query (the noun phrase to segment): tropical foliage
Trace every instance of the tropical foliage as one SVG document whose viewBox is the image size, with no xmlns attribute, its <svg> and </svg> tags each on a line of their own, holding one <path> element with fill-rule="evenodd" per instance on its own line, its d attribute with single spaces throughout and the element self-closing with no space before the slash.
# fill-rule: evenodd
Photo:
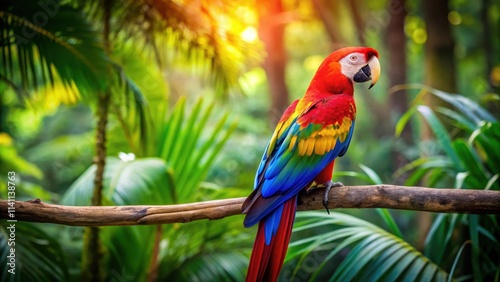
<svg viewBox="0 0 500 282">
<path fill-rule="evenodd" d="M 155 122 L 158 126 L 155 131 L 157 135 L 147 137 L 157 150 L 152 153 L 151 157 L 135 158 L 134 154 L 121 153 L 119 158 L 108 158 L 106 168 L 104 182 L 104 203 L 108 205 L 161 205 L 192 202 L 219 197 L 226 197 L 231 194 L 225 191 L 200 189 L 201 184 L 216 156 L 234 129 L 235 122 L 229 122 L 227 113 L 220 116 L 213 114 L 214 104 L 209 104 L 200 99 L 194 106 L 190 113 L 186 114 L 185 99 L 181 99 L 168 116 Z M 233 220 L 224 220 L 211 223 L 197 222 L 185 225 L 114 227 L 104 228 L 102 232 L 104 247 L 108 252 L 108 269 L 116 269 L 119 274 L 123 269 L 135 279 L 144 280 L 156 269 L 158 277 L 176 280 L 182 278 L 188 281 L 205 279 L 216 280 L 224 279 L 228 274 L 235 275 L 236 280 L 242 279 L 242 270 L 246 264 L 245 248 L 239 245 L 241 241 L 230 238 L 239 237 L 237 231 L 238 222 Z M 78 178 L 61 199 L 61 204 L 72 205 L 89 205 L 92 193 L 95 166 L 92 166 Z M 199 272 L 181 271 L 184 264 L 194 264 Z M 217 261 L 221 264 L 212 265 L 202 263 L 206 259 Z M 218 120 L 213 127 L 206 126 L 209 120 Z M 233 252 L 227 252 L 227 244 L 234 244 Z M 130 249 L 136 250 L 134 256 L 126 256 Z M 112 279 L 116 273 L 110 271 L 108 279 Z M 204 243 L 199 245 L 191 242 Z"/>
<path fill-rule="evenodd" d="M 500 175 L 498 164 L 500 160 L 500 153 L 497 149 L 500 144 L 500 123 L 493 115 L 470 99 L 457 95 L 453 95 L 433 89 L 425 90 L 452 105 L 454 109 L 439 107 L 433 111 L 428 106 L 418 105 L 413 108 L 403 117 L 398 126 L 404 126 L 406 118 L 418 111 L 429 125 L 435 135 L 441 154 L 434 156 L 426 156 L 418 159 L 401 169 L 402 173 L 409 169 L 414 171 L 408 178 L 406 184 L 411 185 L 421 182 L 432 187 L 447 185 L 459 189 L 464 188 L 471 189 L 500 190 L 498 179 Z M 440 265 L 449 266 L 453 264 L 453 268 L 461 260 L 462 266 L 458 269 L 466 269 L 465 265 L 472 265 L 472 273 L 458 273 L 464 277 L 472 276 L 476 280 L 491 280 L 499 277 L 500 269 L 497 262 L 500 254 L 500 245 L 498 239 L 500 232 L 498 216 L 458 215 L 440 214 L 435 219 L 426 238 L 424 252 L 431 259 Z M 435 112 L 441 113 L 442 118 L 451 120 L 453 136 L 449 133 L 442 121 L 438 118 Z M 461 258 L 463 249 L 470 243 L 470 257 Z M 461 245 L 461 249 L 456 248 Z"/>
<path fill-rule="evenodd" d="M 343 213 L 334 213 L 330 216 L 323 213 L 312 212 L 298 214 L 298 221 L 294 228 L 294 232 L 298 233 L 305 232 L 309 229 L 320 227 L 326 231 L 314 236 L 308 236 L 304 239 L 298 240 L 292 243 L 287 258 L 291 259 L 298 257 L 297 266 L 289 277 L 299 277 L 300 281 L 307 278 L 313 281 L 322 280 L 337 281 L 446 281 L 448 273 L 400 237 L 364 220 Z M 336 269 L 333 274 L 325 273 L 325 266 L 334 264 Z M 305 270 L 307 264 L 315 266 L 310 273 Z M 333 261 L 335 255 L 343 257 Z"/>
<path fill-rule="evenodd" d="M 134 160 L 134 155 L 121 153 L 122 160 L 108 156 L 104 174 L 103 204 L 170 204 L 193 201 L 216 194 L 220 196 L 216 191 L 203 192 L 198 189 L 218 153 L 236 125 L 228 122 L 228 115 L 211 118 L 214 106 L 199 102 L 190 116 L 185 117 L 185 102 L 179 102 L 168 119 L 165 119 L 169 104 L 161 74 L 142 60 L 155 57 L 159 67 L 164 66 L 173 56 L 185 58 L 182 63 L 196 64 L 198 68 L 207 68 L 214 82 L 216 93 L 227 94 L 229 88 L 235 86 L 241 66 L 240 61 L 250 62 L 255 56 L 247 43 L 221 28 L 213 29 L 216 24 L 212 14 L 224 8 L 227 3 L 221 2 L 221 6 L 207 6 L 187 9 L 173 2 L 156 3 L 131 1 L 125 5 L 115 5 L 108 1 L 102 7 L 99 1 L 75 3 L 52 1 L 40 1 L 37 6 L 28 1 L 7 1 L 2 4 L 0 12 L 1 42 L 0 55 L 2 63 L 0 74 L 2 89 L 6 89 L 8 95 L 17 94 L 17 102 L 26 102 L 27 107 L 36 107 L 36 102 L 74 103 L 80 98 L 98 109 L 98 158 L 103 158 L 108 110 L 115 115 L 110 121 L 110 130 L 118 138 L 107 138 L 113 155 L 122 151 L 133 151 L 140 159 Z M 113 279 L 125 267 L 137 276 L 141 269 L 151 269 L 150 273 L 142 271 L 141 278 L 154 274 L 164 255 L 160 243 L 179 233 L 167 230 L 162 234 L 162 227 L 136 227 L 132 228 L 106 228 L 102 235 L 106 260 L 115 271 L 106 272 L 107 277 Z M 89 158 L 88 151 L 92 142 L 81 142 L 81 138 L 90 139 L 83 131 L 81 135 L 66 135 L 50 140 L 31 150 L 32 159 L 51 164 L 50 159 L 71 159 L 70 155 Z M 75 205 L 90 204 L 96 171 L 103 162 L 98 162 L 98 166 L 92 166 L 83 173 L 81 165 L 63 164 L 63 171 L 54 171 L 59 178 L 66 173 L 75 177 L 75 170 L 81 174 L 62 197 L 61 202 Z M 17 156 L 9 135 L 4 134 L 1 157 L 7 161 L 13 157 L 8 169 L 41 178 L 41 170 Z M 62 233 L 55 228 L 50 230 L 34 230 L 48 236 L 65 236 L 64 247 L 71 250 L 72 261 L 79 261 L 81 250 L 77 243 L 83 238 L 79 228 L 64 229 Z M 27 181 L 23 181 L 17 195 L 37 196 L 49 201 L 53 195 L 58 200 L 59 195 L 49 193 Z M 144 257 L 153 257 L 140 266 L 131 255 L 129 261 L 123 260 L 125 251 L 135 244 Z M 163 106 L 148 116 L 144 95 L 148 95 Z M 204 20 L 195 25 L 189 18 L 203 8 L 206 13 Z M 65 275 L 78 273 L 79 264 L 63 265 Z M 43 258 L 43 245 L 40 252 L 43 259 L 30 261 L 43 269 L 48 258 Z M 146 47 L 146 57 L 139 53 L 138 42 Z M 38 233 L 28 231 L 25 238 L 36 238 Z M 216 234 L 223 234 L 229 225 L 220 223 L 222 229 Z M 177 252 L 174 260 L 185 261 L 188 257 L 179 257 Z M 209 121 L 214 122 L 213 130 L 207 131 Z M 19 275 L 8 278 L 22 280 L 25 276 Z M 174 171 L 169 166 L 173 164 L 181 168 Z M 171 47 L 158 52 L 158 46 Z M 112 29 L 108 31 L 110 21 L 113 17 Z M 247 52 L 243 59 L 239 52 Z M 68 280 L 61 276 L 54 280 Z M 218 257 L 223 260 L 233 255 Z M 161 86 L 153 89 L 151 83 Z M 184 189 L 175 189 L 179 183 Z M 110 37 L 115 40 L 110 47 Z M 193 255 L 201 254 L 193 249 Z M 138 59 L 130 60 L 131 54 Z M 158 158 L 143 158 L 152 155 Z"/>
<path fill-rule="evenodd" d="M 389 1 L 237 1 L 219 0 L 155 1 L 7 0 L 0 3 L 0 198 L 7 196 L 7 172 L 16 171 L 16 200 L 39 198 L 45 202 L 73 205 L 88 205 L 91 201 L 97 167 L 93 165 L 97 135 L 107 136 L 106 142 L 99 141 L 101 160 L 105 160 L 102 205 L 173 204 L 249 195 L 257 164 L 271 134 L 270 122 L 281 114 L 267 111 L 277 102 L 288 104 L 286 96 L 276 96 L 276 90 L 288 90 L 291 98 L 301 97 L 320 61 L 334 48 L 346 45 L 370 45 L 380 50 L 383 75 L 372 96 L 360 89 L 356 91 L 359 116 L 349 153 L 336 163 L 336 177 L 347 184 L 391 183 L 403 180 L 405 185 L 499 190 L 500 130 L 498 121 L 500 69 L 500 6 L 493 1 L 429 1 L 425 0 Z M 500 236 L 498 216 L 417 213 L 380 209 L 339 211 L 328 216 L 323 212 L 299 212 L 281 280 L 460 281 L 499 281 Z M 255 229 L 244 229 L 238 216 L 215 221 L 157 226 L 100 227 L 103 281 L 243 281 Z M 3 266 L 0 281 L 70 281 L 83 279 L 84 228 L 16 222 L 17 275 L 11 276 Z M 2 219 L 0 230 L 0 264 L 6 266 L 9 233 Z M 446 93 L 444 85 L 457 86 L 447 91 L 468 94 L 464 96 Z M 442 12 L 437 17 L 426 17 L 428 11 Z M 434 31 L 450 30 L 448 34 L 436 37 Z M 398 94 L 387 90 L 397 83 Z M 110 105 L 104 106 L 102 98 L 108 96 Z M 429 85 L 405 85 L 406 81 Z M 393 78 L 407 73 L 402 81 Z M 444 63 L 435 58 L 452 58 Z M 434 8 L 431 3 L 446 3 Z M 262 67 L 256 64 L 267 57 Z"/>
</svg>

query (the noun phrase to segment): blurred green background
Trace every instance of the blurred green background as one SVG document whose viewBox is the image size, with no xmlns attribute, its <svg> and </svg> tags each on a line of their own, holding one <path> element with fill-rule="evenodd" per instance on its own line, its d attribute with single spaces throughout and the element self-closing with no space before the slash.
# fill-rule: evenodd
<svg viewBox="0 0 500 282">
<path fill-rule="evenodd" d="M 496 1 L 431 0 L 381 1 L 342 0 L 200 1 L 181 0 L 117 1 L 4 0 L 0 5 L 0 199 L 7 199 L 7 172 L 16 171 L 16 200 L 40 198 L 43 202 L 70 205 L 91 205 L 96 175 L 102 175 L 101 205 L 171 204 L 247 196 L 252 188 L 255 171 L 280 114 L 294 100 L 302 96 L 319 64 L 332 51 L 345 46 L 370 46 L 379 50 L 382 69 L 381 81 L 369 92 L 366 85 L 356 85 L 358 115 L 353 140 L 346 156 L 336 162 L 334 178 L 348 185 L 385 183 L 445 188 L 499 190 L 500 142 L 500 3 Z M 299 213 L 280 281 L 450 281 L 500 281 L 500 229 L 498 216 L 443 214 L 377 209 L 336 211 L 328 217 L 324 211 Z M 255 230 L 242 228 L 242 215 L 220 220 L 158 226 L 100 227 L 98 248 L 90 247 L 89 231 L 83 228 L 20 222 L 16 224 L 17 275 L 12 275 L 2 266 L 1 281 L 244 281 Z M 0 231 L 0 264 L 6 265 L 8 231 L 4 219 Z M 92 265 L 100 268 L 92 273 Z"/>
</svg>

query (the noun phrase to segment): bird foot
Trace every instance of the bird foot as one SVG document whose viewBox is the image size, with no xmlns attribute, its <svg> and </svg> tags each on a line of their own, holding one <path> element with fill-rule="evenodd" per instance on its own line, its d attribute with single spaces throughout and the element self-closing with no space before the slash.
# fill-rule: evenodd
<svg viewBox="0 0 500 282">
<path fill-rule="evenodd" d="M 329 195 L 330 190 L 335 187 L 344 187 L 343 183 L 339 182 L 328 181 L 328 182 L 318 185 L 311 186 L 310 188 L 306 190 L 306 194 L 308 194 L 317 189 L 323 189 L 324 187 L 323 205 L 325 208 L 328 214 L 330 214 L 328 207 Z"/>
</svg>

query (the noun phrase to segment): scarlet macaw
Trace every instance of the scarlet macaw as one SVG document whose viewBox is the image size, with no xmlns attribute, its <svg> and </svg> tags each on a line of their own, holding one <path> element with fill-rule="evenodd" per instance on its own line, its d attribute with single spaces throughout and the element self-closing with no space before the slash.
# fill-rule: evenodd
<svg viewBox="0 0 500 282">
<path fill-rule="evenodd" d="M 375 49 L 364 47 L 349 47 L 340 49 L 330 54 L 319 67 L 310 84 L 303 98 L 295 101 L 289 106 L 282 116 L 264 153 L 256 174 L 253 192 L 248 196 L 243 205 L 242 210 L 246 215 L 243 226 L 248 227 L 259 224 L 247 274 L 246 281 L 276 281 L 283 263 L 289 242 L 297 205 L 297 196 L 302 190 L 309 189 L 313 184 L 326 188 L 323 203 L 328 212 L 328 193 L 331 188 L 343 184 L 331 182 L 335 159 L 344 155 L 348 148 L 353 133 L 356 111 L 353 83 L 371 81 L 370 89 L 377 81 L 380 74 L 380 65 L 378 59 L 378 53 Z"/>
</svg>

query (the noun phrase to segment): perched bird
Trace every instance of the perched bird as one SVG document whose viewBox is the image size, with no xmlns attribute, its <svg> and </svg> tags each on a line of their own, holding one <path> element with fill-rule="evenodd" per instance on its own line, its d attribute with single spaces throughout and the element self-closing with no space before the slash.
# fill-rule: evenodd
<svg viewBox="0 0 500 282">
<path fill-rule="evenodd" d="M 319 67 L 310 84 L 303 98 L 295 101 L 289 106 L 282 116 L 264 153 L 256 174 L 253 192 L 248 196 L 243 205 L 242 210 L 246 215 L 243 226 L 248 227 L 259 224 L 247 274 L 246 281 L 277 281 L 287 250 L 294 220 L 299 192 L 316 187 L 325 187 L 323 203 L 328 212 L 328 192 L 333 187 L 342 185 L 331 180 L 335 159 L 344 155 L 350 143 L 355 122 L 356 110 L 353 83 L 371 81 L 370 89 L 377 81 L 381 70 L 376 49 L 364 47 L 349 47 L 340 49 L 330 54 Z"/>
</svg>

